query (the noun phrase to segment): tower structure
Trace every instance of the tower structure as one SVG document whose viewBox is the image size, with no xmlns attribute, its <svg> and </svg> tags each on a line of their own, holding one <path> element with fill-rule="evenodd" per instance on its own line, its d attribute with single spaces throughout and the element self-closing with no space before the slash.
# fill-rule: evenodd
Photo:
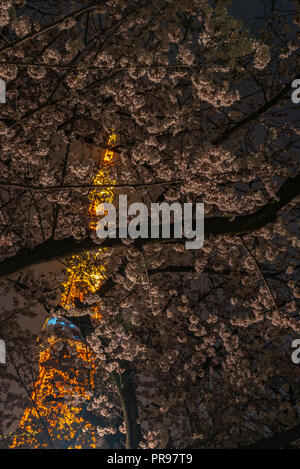
<svg viewBox="0 0 300 469">
<path fill-rule="evenodd" d="M 81 417 L 82 401 L 88 401 L 94 385 L 94 376 L 96 368 L 94 353 L 80 340 L 80 331 L 69 321 L 53 317 L 48 318 L 43 328 L 46 333 L 44 340 L 40 341 L 39 366 L 38 376 L 31 395 L 32 406 L 26 409 L 19 423 L 18 430 L 10 448 L 93 448 L 96 444 L 96 431 Z M 68 309 L 76 304 L 76 300 L 83 301 L 86 295 L 97 291 L 105 278 L 105 264 L 101 262 L 102 248 L 97 251 L 80 255 L 75 255 L 69 260 L 67 268 L 68 278 L 63 284 L 64 290 L 61 300 L 61 306 Z M 112 132 L 108 140 L 108 149 L 99 152 L 97 165 L 98 169 L 92 185 L 108 186 L 91 189 L 89 196 L 90 203 L 88 211 L 90 229 L 95 230 L 98 220 L 97 209 L 101 203 L 114 201 L 113 187 L 115 183 L 110 176 L 110 168 L 114 163 L 114 155 L 113 148 L 116 142 L 116 134 Z M 96 306 L 93 316 L 93 320 L 101 320 L 101 313 Z M 89 430 L 87 439 L 85 430 Z"/>
</svg>

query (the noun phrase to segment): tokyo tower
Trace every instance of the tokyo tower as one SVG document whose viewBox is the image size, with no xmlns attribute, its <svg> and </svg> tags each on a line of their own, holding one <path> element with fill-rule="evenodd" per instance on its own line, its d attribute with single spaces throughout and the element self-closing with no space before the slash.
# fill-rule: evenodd
<svg viewBox="0 0 300 469">
<path fill-rule="evenodd" d="M 88 401 L 94 386 L 94 375 L 96 370 L 95 357 L 93 353 L 80 338 L 80 330 L 71 322 L 54 317 L 47 319 L 43 329 L 45 337 L 39 344 L 41 348 L 39 355 L 39 372 L 31 394 L 32 405 L 25 410 L 10 448 L 96 448 L 96 430 L 89 422 L 82 418 L 83 401 Z M 97 251 L 74 256 L 69 260 L 67 269 L 68 277 L 63 285 L 64 291 L 60 304 L 63 308 L 68 309 L 76 304 L 76 300 L 83 301 L 86 295 L 97 291 L 105 278 L 105 265 L 101 263 L 102 248 Z M 90 202 L 88 212 L 90 229 L 95 230 L 97 223 L 97 207 L 104 202 L 112 202 L 114 197 L 113 188 L 115 183 L 110 176 L 110 168 L 114 163 L 114 153 L 112 149 L 116 141 L 116 134 L 112 132 L 108 140 L 108 149 L 102 151 L 98 154 L 97 173 L 93 181 L 93 185 L 104 185 L 108 187 L 94 188 L 89 195 Z M 96 306 L 93 316 L 93 320 L 101 320 L 100 312 Z"/>
</svg>

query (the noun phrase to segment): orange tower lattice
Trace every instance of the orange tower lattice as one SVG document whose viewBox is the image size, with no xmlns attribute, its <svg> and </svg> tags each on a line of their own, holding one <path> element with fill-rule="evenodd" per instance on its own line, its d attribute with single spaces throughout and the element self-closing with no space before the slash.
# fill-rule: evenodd
<svg viewBox="0 0 300 469">
<path fill-rule="evenodd" d="M 50 438 L 54 447 L 63 448 L 93 448 L 96 444 L 96 435 L 90 424 L 83 420 L 80 415 L 82 407 L 81 401 L 90 399 L 90 393 L 94 385 L 95 361 L 95 356 L 85 345 L 74 338 L 63 338 L 51 334 L 43 344 L 44 348 L 39 354 L 39 373 L 31 396 L 32 406 L 26 409 L 20 421 L 17 433 L 10 448 L 48 448 Z M 69 260 L 67 269 L 68 279 L 63 283 L 64 291 L 60 305 L 67 309 L 73 306 L 76 298 L 82 301 L 87 294 L 96 292 L 105 278 L 105 264 L 100 260 L 104 250 L 100 248 L 97 252 L 74 256 Z M 89 195 L 90 202 L 89 209 L 89 223 L 90 229 L 95 229 L 97 222 L 97 208 L 104 202 L 112 202 L 114 197 L 113 188 L 115 182 L 110 178 L 109 169 L 114 164 L 114 151 L 109 148 L 102 153 L 103 157 L 99 160 L 102 164 L 93 181 L 93 185 L 105 185 L 105 188 L 93 188 Z M 116 135 L 113 131 L 108 140 L 108 147 L 113 148 L 116 142 Z M 99 320 L 101 316 L 99 309 L 95 307 L 93 319 Z M 86 430 L 90 430 L 86 438 Z"/>
</svg>

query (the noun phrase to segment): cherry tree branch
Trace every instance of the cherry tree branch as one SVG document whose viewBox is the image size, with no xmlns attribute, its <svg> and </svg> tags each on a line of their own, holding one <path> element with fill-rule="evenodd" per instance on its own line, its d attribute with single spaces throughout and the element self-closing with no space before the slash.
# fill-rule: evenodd
<svg viewBox="0 0 300 469">
<path fill-rule="evenodd" d="M 288 430 L 278 433 L 269 438 L 264 438 L 252 444 L 240 447 L 239 449 L 279 449 L 300 438 L 300 424 L 299 424 Z"/>
<path fill-rule="evenodd" d="M 218 137 L 213 140 L 212 143 L 217 146 L 223 144 L 233 133 L 254 120 L 258 118 L 273 107 L 275 105 L 282 99 L 285 97 L 285 96 L 291 89 L 292 82 L 296 79 L 299 79 L 300 75 L 294 78 L 287 84 L 271 99 L 265 103 L 252 113 L 226 130 Z"/>
<path fill-rule="evenodd" d="M 122 374 L 120 374 L 114 371 L 112 373 L 112 377 L 117 389 L 123 412 L 126 431 L 126 449 L 134 449 L 138 448 L 141 437 L 140 426 L 137 422 L 138 416 L 137 404 L 136 400 L 135 391 L 132 384 L 130 371 L 126 369 Z"/>
<path fill-rule="evenodd" d="M 77 241 L 74 237 L 70 237 L 59 240 L 48 240 L 32 249 L 20 249 L 16 255 L 7 258 L 0 262 L 0 279 L 31 266 L 59 259 L 59 258 L 94 250 L 101 248 L 125 247 L 124 240 L 117 238 L 107 238 L 98 244 L 89 236 L 79 241 Z M 275 198 L 269 202 L 252 214 L 241 215 L 233 219 L 229 217 L 212 217 L 205 219 L 205 224 L 204 229 L 206 237 L 210 235 L 240 235 L 253 232 L 263 227 L 269 223 L 275 222 L 279 211 L 300 194 L 300 173 L 296 177 L 287 179 L 278 191 Z M 186 240 L 177 238 L 165 239 L 161 237 L 157 239 L 149 238 L 132 240 L 132 245 L 139 247 L 146 244 L 159 242 L 183 244 Z M 174 228 L 171 223 L 171 230 Z"/>
<path fill-rule="evenodd" d="M 95 1 L 90 4 L 78 10 L 72 12 L 66 15 L 60 19 L 48 25 L 36 32 L 27 34 L 26 36 L 0 49 L 0 53 L 6 52 L 11 49 L 23 44 L 36 37 L 39 35 L 51 30 L 68 19 L 73 18 L 93 9 L 100 5 L 100 1 Z"/>
<path fill-rule="evenodd" d="M 0 187 L 6 187 L 19 189 L 30 190 L 40 192 L 54 192 L 75 189 L 88 189 L 113 188 L 126 188 L 137 187 L 141 188 L 146 187 L 159 186 L 177 184 L 181 184 L 185 182 L 182 178 L 181 180 L 169 180 L 155 181 L 147 183 L 135 183 L 103 184 L 99 184 L 99 185 L 91 183 L 92 184 L 69 184 L 53 186 L 38 186 L 33 184 L 19 183 L 4 181 L 0 181 Z M 116 147 L 113 147 L 114 151 L 116 150 Z M 113 148 L 111 147 L 103 147 L 106 148 Z"/>
</svg>

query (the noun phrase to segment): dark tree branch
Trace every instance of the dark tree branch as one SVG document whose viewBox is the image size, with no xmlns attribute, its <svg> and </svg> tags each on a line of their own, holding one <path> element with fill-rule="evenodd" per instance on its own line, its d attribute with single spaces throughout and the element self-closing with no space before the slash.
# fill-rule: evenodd
<svg viewBox="0 0 300 469">
<path fill-rule="evenodd" d="M 90 411 L 86 409 L 86 404 L 84 404 L 82 409 L 80 413 L 80 415 L 82 419 L 88 422 L 95 427 L 105 428 L 106 424 L 102 418 L 94 414 Z M 113 448 L 116 443 L 119 442 L 122 436 L 121 432 L 117 431 L 115 435 L 105 435 L 104 439 L 107 444 L 109 448 Z"/>
<path fill-rule="evenodd" d="M 42 28 L 38 31 L 28 34 L 24 37 L 0 49 L 0 53 L 5 52 L 9 50 L 25 43 L 41 34 L 51 30 L 68 19 L 78 16 L 95 8 L 101 3 L 96 1 L 95 1 L 90 4 L 78 10 L 72 12 L 66 15 L 53 23 Z"/>
<path fill-rule="evenodd" d="M 126 449 L 134 449 L 138 448 L 141 437 L 140 425 L 137 422 L 138 416 L 137 403 L 134 389 L 132 383 L 130 370 L 126 369 L 121 375 L 113 370 L 112 377 L 117 389 L 118 394 L 122 407 L 126 431 Z"/>
<path fill-rule="evenodd" d="M 264 438 L 252 444 L 239 447 L 238 449 L 278 449 L 282 448 L 286 446 L 290 443 L 300 438 L 300 424 L 299 424 L 288 430 L 278 433 L 269 438 Z"/>
<path fill-rule="evenodd" d="M 268 101 L 251 114 L 235 124 L 233 126 L 226 130 L 218 137 L 213 140 L 212 143 L 217 146 L 223 144 L 231 135 L 244 126 L 248 124 L 258 118 L 273 107 L 275 105 L 282 99 L 284 98 L 287 93 L 291 90 L 291 86 L 294 79 L 299 79 L 300 76 L 296 77 L 283 87 L 279 93 L 270 100 Z"/>
<path fill-rule="evenodd" d="M 245 215 L 241 215 L 232 220 L 230 217 L 212 217 L 205 220 L 204 235 L 240 235 L 253 232 L 261 228 L 266 225 L 275 221 L 279 211 L 300 194 L 300 173 L 296 177 L 287 179 L 278 191 L 275 198 L 266 204 L 254 213 Z M 0 262 L 0 279 L 28 267 L 45 262 L 56 260 L 62 257 L 69 256 L 87 251 L 96 250 L 100 248 L 125 247 L 121 239 L 117 238 L 106 238 L 100 244 L 96 243 L 89 237 L 79 241 L 71 237 L 59 240 L 49 240 L 37 246 L 33 249 L 20 249 L 17 254 Z M 137 248 L 150 243 L 161 242 L 184 244 L 185 238 L 180 239 L 172 238 L 167 240 L 161 237 L 157 239 L 150 238 L 144 239 L 138 238 L 132 242 Z"/>
</svg>

